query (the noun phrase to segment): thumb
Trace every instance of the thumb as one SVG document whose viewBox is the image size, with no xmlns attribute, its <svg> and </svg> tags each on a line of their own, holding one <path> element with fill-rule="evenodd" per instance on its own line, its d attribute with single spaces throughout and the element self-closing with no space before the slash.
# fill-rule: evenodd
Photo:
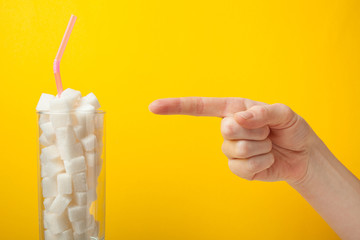
<svg viewBox="0 0 360 240">
<path fill-rule="evenodd" d="M 270 105 L 257 105 L 252 107 L 245 111 L 239 112 L 234 114 L 234 118 L 239 124 L 245 128 L 252 129 L 259 128 L 267 125 L 271 128 L 276 129 L 282 129 L 287 128 L 293 125 L 298 119 L 298 115 L 294 112 L 287 106 L 283 104 L 274 104 Z"/>
</svg>

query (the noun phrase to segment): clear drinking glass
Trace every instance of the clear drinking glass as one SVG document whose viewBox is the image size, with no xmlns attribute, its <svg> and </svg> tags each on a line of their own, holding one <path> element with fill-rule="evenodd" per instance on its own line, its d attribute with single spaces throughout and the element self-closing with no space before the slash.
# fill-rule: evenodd
<svg viewBox="0 0 360 240">
<path fill-rule="evenodd" d="M 80 111 L 58 113 L 48 112 L 38 112 L 39 138 L 38 171 L 38 182 L 39 236 L 40 240 L 64 239 L 79 240 L 103 240 L 105 235 L 105 133 L 105 112 L 101 111 L 92 112 Z"/>
</svg>

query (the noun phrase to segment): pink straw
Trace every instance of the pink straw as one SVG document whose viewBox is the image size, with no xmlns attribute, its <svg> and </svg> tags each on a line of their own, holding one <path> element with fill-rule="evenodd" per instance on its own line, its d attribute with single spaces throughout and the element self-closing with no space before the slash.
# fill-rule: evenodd
<svg viewBox="0 0 360 240">
<path fill-rule="evenodd" d="M 59 98 L 63 90 L 62 85 L 60 73 L 60 62 L 62 57 L 68 41 L 73 28 L 76 20 L 76 16 L 72 15 L 71 16 L 71 17 L 61 43 L 54 61 L 53 68 L 54 73 L 55 77 L 58 94 L 58 96 Z"/>
</svg>

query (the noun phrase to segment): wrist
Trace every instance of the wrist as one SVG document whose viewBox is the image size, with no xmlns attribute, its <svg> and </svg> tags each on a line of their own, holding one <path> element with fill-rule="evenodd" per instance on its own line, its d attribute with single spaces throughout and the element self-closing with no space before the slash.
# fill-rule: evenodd
<svg viewBox="0 0 360 240">
<path fill-rule="evenodd" d="M 307 150 L 306 169 L 304 174 L 301 178 L 291 181 L 287 181 L 289 185 L 296 189 L 297 188 L 306 188 L 306 186 L 311 185 L 315 178 L 322 174 L 324 169 L 328 168 L 331 161 L 339 161 L 335 157 L 319 137 L 313 132 L 312 133 L 307 144 Z"/>
</svg>

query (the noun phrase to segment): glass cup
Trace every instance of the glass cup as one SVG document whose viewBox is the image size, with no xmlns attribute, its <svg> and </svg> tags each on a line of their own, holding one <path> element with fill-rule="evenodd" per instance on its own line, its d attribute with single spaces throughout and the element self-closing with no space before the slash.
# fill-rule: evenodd
<svg viewBox="0 0 360 240">
<path fill-rule="evenodd" d="M 101 111 L 92 112 L 80 111 L 58 113 L 50 112 L 38 112 L 39 138 L 38 171 L 38 186 L 39 234 L 40 240 L 64 239 L 85 240 L 103 240 L 105 235 L 105 133 L 105 112 Z"/>
</svg>

